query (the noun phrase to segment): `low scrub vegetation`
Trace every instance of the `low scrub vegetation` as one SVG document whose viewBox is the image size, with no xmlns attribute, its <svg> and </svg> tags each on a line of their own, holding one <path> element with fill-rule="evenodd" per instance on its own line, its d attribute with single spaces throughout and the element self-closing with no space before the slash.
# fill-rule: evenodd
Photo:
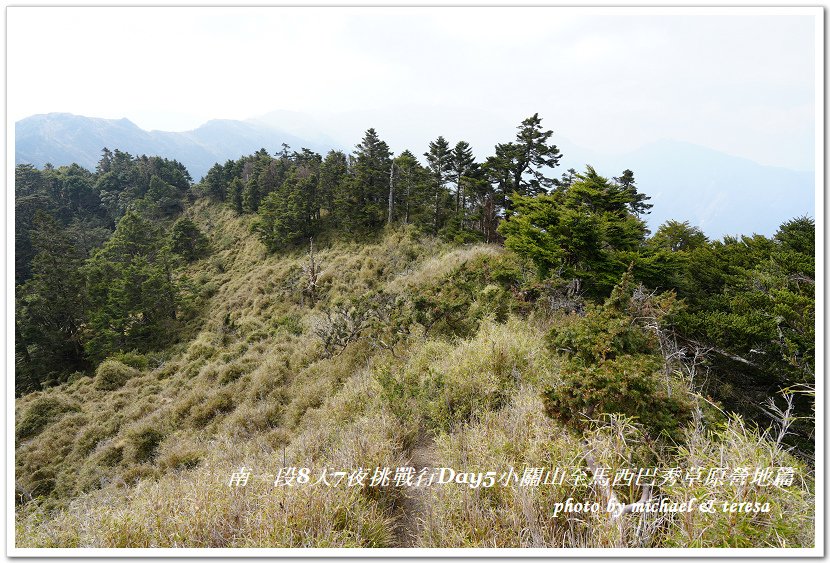
<svg viewBox="0 0 830 563">
<path fill-rule="evenodd" d="M 60 385 L 20 396 L 16 402 L 16 543 L 17 547 L 800 547 L 813 545 L 815 485 L 809 464 L 774 434 L 720 410 L 724 407 L 704 394 L 685 359 L 665 354 L 665 326 L 680 307 L 673 294 L 650 295 L 623 275 L 610 296 L 592 303 L 562 280 L 539 281 L 533 261 L 491 243 L 455 245 L 408 228 L 392 229 L 365 244 L 341 241 L 316 248 L 313 300 L 309 292 L 308 248 L 270 254 L 251 229 L 255 219 L 200 200 L 186 230 L 206 234 L 182 266 L 206 304 L 198 312 L 177 319 L 184 336 L 160 350 L 114 353 L 99 363 L 93 377 L 81 374 Z M 555 516 L 552 506 L 569 498 L 607 502 L 609 490 L 589 481 L 594 467 L 792 467 L 797 479 L 787 488 L 713 488 L 675 483 L 654 488 L 651 498 L 710 498 L 770 503 L 770 513 L 627 514 L 620 520 L 603 513 Z M 561 467 L 583 472 L 589 480 L 532 487 L 510 481 L 491 487 L 446 485 L 423 488 L 355 486 L 274 486 L 282 466 L 337 470 L 386 467 L 449 467 L 479 472 Z M 621 485 L 609 491 L 622 503 L 636 503 L 641 490 Z M 243 467 L 251 472 L 245 487 L 229 486 L 229 478 Z"/>
</svg>

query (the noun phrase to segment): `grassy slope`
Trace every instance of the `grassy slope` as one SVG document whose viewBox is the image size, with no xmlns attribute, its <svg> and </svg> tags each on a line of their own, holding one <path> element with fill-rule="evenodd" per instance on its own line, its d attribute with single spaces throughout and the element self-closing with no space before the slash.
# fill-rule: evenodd
<svg viewBox="0 0 830 563">
<path fill-rule="evenodd" d="M 557 377 L 559 358 L 548 349 L 544 335 L 555 318 L 510 314 L 499 323 L 487 310 L 493 287 L 482 287 L 471 310 L 479 311 L 463 338 L 415 331 L 391 353 L 365 337 L 329 358 L 314 331 L 324 307 L 379 289 L 401 296 L 415 288 L 453 283 L 458 270 L 504 257 L 504 249 L 486 245 L 453 248 L 403 232 L 389 233 L 378 244 L 337 244 L 320 251 L 319 301 L 313 309 L 302 296 L 304 253 L 270 257 L 249 230 L 248 220 L 200 202 L 192 212 L 212 240 L 214 254 L 188 268 L 196 308 L 205 312 L 190 320 L 188 342 L 173 346 L 115 390 L 103 390 L 98 380 L 88 377 L 17 400 L 16 479 L 22 494 L 43 495 L 40 500 L 23 504 L 16 513 L 18 547 L 285 546 L 631 546 L 812 545 L 812 481 L 790 490 L 700 490 L 676 487 L 669 492 L 676 498 L 712 494 L 724 499 L 770 497 L 774 511 L 768 515 L 699 515 L 652 518 L 619 528 L 603 514 L 553 519 L 550 504 L 567 498 L 592 499 L 597 495 L 585 486 L 467 488 L 460 486 L 433 487 L 416 492 L 391 488 L 329 487 L 273 487 L 274 474 L 281 465 L 339 469 L 433 465 L 481 471 L 526 467 L 584 466 L 580 440 L 544 415 L 539 393 Z M 795 465 L 803 474 L 807 469 L 735 420 L 720 429 L 692 429 L 685 448 L 658 456 L 665 466 Z M 613 417 L 587 439 L 600 461 L 613 467 L 655 457 L 632 424 Z M 240 465 L 253 470 L 247 488 L 228 488 L 228 477 Z"/>
</svg>

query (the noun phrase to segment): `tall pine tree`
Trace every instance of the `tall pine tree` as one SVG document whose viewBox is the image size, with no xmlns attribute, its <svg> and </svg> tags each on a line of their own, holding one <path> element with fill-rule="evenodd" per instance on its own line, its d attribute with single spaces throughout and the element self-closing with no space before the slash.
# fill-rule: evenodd
<svg viewBox="0 0 830 563">
<path fill-rule="evenodd" d="M 437 234 L 443 226 L 446 214 L 445 210 L 448 197 L 446 186 L 451 176 L 452 152 L 447 141 L 443 136 L 439 136 L 435 141 L 429 143 L 429 149 L 424 155 L 427 160 L 427 166 L 431 176 L 431 198 L 434 203 L 433 232 Z"/>
<path fill-rule="evenodd" d="M 349 182 L 344 182 L 335 198 L 335 204 L 338 210 L 339 222 L 350 232 L 374 230 L 383 225 L 386 217 L 388 188 L 391 163 L 391 152 L 387 144 L 380 139 L 376 131 L 370 127 L 354 152 Z"/>
<path fill-rule="evenodd" d="M 176 286 L 172 278 L 172 260 L 159 227 L 133 211 L 128 211 L 119 222 L 111 238 L 87 262 L 84 268 L 89 298 L 88 321 L 85 337 L 85 346 L 92 359 L 98 362 L 114 352 L 134 350 L 147 351 L 169 343 L 172 330 L 175 324 L 178 300 Z"/>
<path fill-rule="evenodd" d="M 17 393 L 38 389 L 42 383 L 48 380 L 59 381 L 71 372 L 88 368 L 82 342 L 82 329 L 85 319 L 85 300 L 84 280 L 81 274 L 83 255 L 75 246 L 55 219 L 40 210 L 35 217 L 31 238 L 36 254 L 32 262 L 32 277 L 17 290 L 16 322 L 17 368 L 15 383 Z"/>
</svg>

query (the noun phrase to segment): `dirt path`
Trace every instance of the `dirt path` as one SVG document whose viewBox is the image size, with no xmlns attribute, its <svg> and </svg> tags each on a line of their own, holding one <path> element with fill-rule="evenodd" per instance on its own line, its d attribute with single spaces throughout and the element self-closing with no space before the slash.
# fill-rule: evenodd
<svg viewBox="0 0 830 563">
<path fill-rule="evenodd" d="M 427 516 L 426 511 L 427 504 L 425 499 L 427 492 L 426 487 L 404 487 L 402 491 L 402 496 L 398 503 L 397 508 L 400 515 L 395 533 L 396 537 L 396 547 L 415 547 L 420 526 Z M 417 473 L 425 467 L 435 467 L 435 459 L 434 444 L 431 437 L 422 434 L 413 446 L 409 453 L 410 460 L 409 465 L 415 468 Z"/>
</svg>

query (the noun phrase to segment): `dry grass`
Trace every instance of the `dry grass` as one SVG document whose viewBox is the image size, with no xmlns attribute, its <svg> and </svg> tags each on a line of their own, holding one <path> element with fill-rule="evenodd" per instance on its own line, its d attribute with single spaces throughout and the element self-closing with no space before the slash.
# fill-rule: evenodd
<svg viewBox="0 0 830 563">
<path fill-rule="evenodd" d="M 563 535 L 580 527 L 577 523 L 550 518 L 550 505 L 557 500 L 579 495 L 567 488 L 549 487 L 520 487 L 496 485 L 491 488 L 473 488 L 449 485 L 429 488 L 428 496 L 429 516 L 425 518 L 417 543 L 423 547 L 536 547 L 563 545 Z M 484 413 L 475 423 L 461 427 L 451 434 L 443 434 L 437 438 L 437 463 L 447 467 L 464 468 L 469 471 L 496 471 L 501 474 L 513 467 L 520 473 L 525 466 L 537 467 L 574 466 L 578 464 L 578 441 L 544 415 L 540 399 L 533 386 L 524 386 L 515 393 L 509 405 L 500 411 Z"/>
<path fill-rule="evenodd" d="M 690 428 L 687 444 L 680 450 L 677 460 L 678 465 L 686 467 L 716 467 L 747 468 L 748 474 L 747 484 L 689 484 L 680 482 L 667 488 L 667 493 L 676 498 L 691 498 L 706 499 L 721 503 L 770 503 L 770 513 L 744 514 L 719 511 L 712 513 L 693 512 L 673 520 L 664 541 L 667 546 L 714 547 L 812 547 L 815 539 L 815 511 L 814 478 L 809 467 L 767 438 L 750 429 L 736 416 L 720 427 L 712 429 Z M 789 467 L 794 469 L 794 485 L 785 487 L 767 486 L 752 483 L 756 468 L 774 468 Z"/>
<path fill-rule="evenodd" d="M 439 284 L 464 264 L 501 255 L 506 251 L 489 244 L 450 248 L 434 239 L 419 239 L 410 231 L 389 232 L 378 243 L 362 245 L 339 243 L 316 252 L 322 268 L 314 307 L 302 293 L 303 252 L 271 257 L 250 231 L 250 218 L 235 217 L 229 210 L 199 202 L 191 214 L 212 240 L 213 255 L 187 266 L 184 274 L 197 288 L 197 310 L 189 319 L 185 341 L 150 359 L 126 355 L 109 361 L 113 379 L 81 377 L 59 387 L 21 397 L 16 403 L 17 547 L 379 547 L 400 545 L 399 525 L 417 526 L 409 534 L 419 546 L 693 546 L 732 545 L 736 536 L 761 545 L 811 545 L 814 483 L 808 475 L 797 489 L 771 497 L 778 511 L 762 520 L 674 519 L 636 523 L 623 534 L 601 516 L 552 517 L 551 504 L 569 497 L 596 497 L 596 490 L 563 486 L 477 489 L 460 486 L 433 487 L 419 497 L 419 518 L 405 518 L 401 490 L 358 487 L 273 487 L 274 475 L 281 464 L 346 469 L 405 466 L 419 443 L 429 439 L 436 464 L 482 471 L 530 466 L 585 467 L 580 439 L 543 413 L 541 390 L 557 379 L 560 361 L 544 343 L 549 317 L 509 318 L 501 324 L 488 312 L 469 338 L 428 339 L 416 326 L 392 353 L 363 337 L 349 344 L 338 356 L 327 357 L 310 321 L 326 307 L 378 290 L 403 295 L 414 287 Z M 692 432 L 684 451 L 659 453 L 661 464 L 715 463 L 786 463 L 807 469 L 735 421 L 725 428 Z M 643 445 L 635 427 L 620 421 L 600 427 L 589 439 L 594 448 L 621 463 L 656 455 Z M 242 465 L 254 471 L 246 488 L 228 488 L 229 474 Z M 692 495 L 701 491 L 670 490 L 671 495 Z M 498 288 L 482 290 L 482 303 Z"/>
<path fill-rule="evenodd" d="M 451 250 L 447 252 L 435 255 L 420 263 L 414 264 L 399 272 L 387 285 L 388 290 L 392 292 L 399 292 L 412 287 L 429 285 L 443 278 L 462 265 L 475 259 L 500 256 L 505 252 L 503 248 L 493 244 L 474 244 Z"/>
</svg>

